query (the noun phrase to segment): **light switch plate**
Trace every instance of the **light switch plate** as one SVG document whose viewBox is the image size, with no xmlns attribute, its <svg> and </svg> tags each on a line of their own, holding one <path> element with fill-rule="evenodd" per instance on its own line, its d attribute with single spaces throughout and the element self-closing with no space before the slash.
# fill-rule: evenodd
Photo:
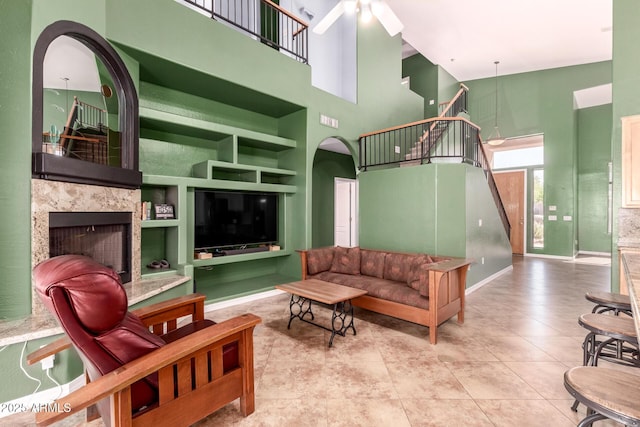
<svg viewBox="0 0 640 427">
<path fill-rule="evenodd" d="M 557 221 L 557 216 L 555 215 L 549 215 L 548 218 L 549 221 Z"/>
</svg>

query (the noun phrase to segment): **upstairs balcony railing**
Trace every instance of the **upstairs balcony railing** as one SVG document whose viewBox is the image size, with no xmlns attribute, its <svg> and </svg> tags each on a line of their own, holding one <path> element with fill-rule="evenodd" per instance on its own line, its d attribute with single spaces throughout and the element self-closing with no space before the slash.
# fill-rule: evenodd
<svg viewBox="0 0 640 427">
<path fill-rule="evenodd" d="M 269 46 L 304 63 L 308 63 L 308 24 L 276 4 L 269 0 L 180 0 L 184 3 L 208 16 L 225 23 L 259 40 Z"/>
<path fill-rule="evenodd" d="M 462 88 L 439 117 L 415 122 L 361 135 L 359 139 L 359 168 L 365 171 L 369 168 L 386 167 L 396 164 L 420 164 L 436 162 L 465 163 L 482 168 L 507 236 L 510 236 L 510 224 L 496 185 L 480 136 L 480 127 L 462 117 L 454 117 L 461 111 L 466 110 L 466 86 Z"/>
</svg>

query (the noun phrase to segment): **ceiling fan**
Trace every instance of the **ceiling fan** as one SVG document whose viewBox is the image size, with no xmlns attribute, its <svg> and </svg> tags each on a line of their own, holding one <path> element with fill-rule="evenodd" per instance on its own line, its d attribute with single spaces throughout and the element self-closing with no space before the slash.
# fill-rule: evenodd
<svg viewBox="0 0 640 427">
<path fill-rule="evenodd" d="M 366 22 L 375 16 L 384 27 L 390 36 L 394 36 L 403 29 L 403 25 L 388 5 L 384 0 L 340 0 L 336 6 L 314 27 L 313 32 L 317 34 L 322 34 L 336 21 L 345 13 L 359 13 L 361 21 Z"/>
</svg>

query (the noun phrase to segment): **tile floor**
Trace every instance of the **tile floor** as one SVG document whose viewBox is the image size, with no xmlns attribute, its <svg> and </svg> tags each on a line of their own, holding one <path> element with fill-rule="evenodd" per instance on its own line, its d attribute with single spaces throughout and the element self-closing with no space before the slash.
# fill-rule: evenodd
<svg viewBox="0 0 640 427">
<path fill-rule="evenodd" d="M 256 412 L 246 419 L 240 416 L 237 404 L 232 404 L 201 422 L 197 426 L 237 425 L 242 426 L 293 426 L 302 425 L 325 426 L 573 426 L 585 415 L 583 406 L 577 415 L 569 410 L 572 400 L 563 385 L 563 373 L 567 368 L 582 364 L 581 342 L 586 332 L 577 323 L 578 315 L 591 310 L 592 305 L 583 298 L 588 290 L 609 290 L 610 268 L 605 266 L 568 263 L 558 260 L 515 257 L 513 270 L 468 295 L 464 326 L 451 320 L 440 327 L 439 342 L 434 347 L 427 342 L 428 328 L 362 310 L 356 312 L 357 336 L 336 337 L 332 348 L 327 348 L 330 333 L 296 320 L 286 329 L 288 314 L 288 296 L 284 295 L 211 313 L 210 317 L 220 319 L 248 311 L 261 316 L 264 322 L 255 330 L 255 370 Z M 330 319 L 329 309 L 316 310 L 324 322 Z M 610 421 L 599 425 L 617 425 Z"/>
<path fill-rule="evenodd" d="M 327 347 L 330 332 L 296 320 L 287 331 L 288 295 L 282 295 L 209 313 L 208 317 L 218 321 L 246 311 L 261 316 L 263 322 L 254 333 L 256 411 L 247 418 L 241 417 L 237 401 L 201 421 L 196 426 L 395 426 L 574 426 L 584 415 L 584 406 L 580 406 L 578 415 L 569 410 L 572 400 L 563 385 L 563 373 L 567 368 L 582 364 L 581 342 L 586 332 L 577 323 L 578 315 L 591 310 L 592 305 L 583 298 L 588 290 L 609 290 L 610 267 L 572 263 L 547 259 L 514 257 L 513 270 L 468 295 L 464 326 L 452 319 L 441 326 L 438 345 L 429 345 L 427 328 L 356 308 L 357 336 L 335 337 L 332 349 Z M 330 321 L 330 310 L 319 306 L 315 311 L 320 321 Z M 608 421 L 595 425 L 612 426 L 619 424 Z"/>
</svg>

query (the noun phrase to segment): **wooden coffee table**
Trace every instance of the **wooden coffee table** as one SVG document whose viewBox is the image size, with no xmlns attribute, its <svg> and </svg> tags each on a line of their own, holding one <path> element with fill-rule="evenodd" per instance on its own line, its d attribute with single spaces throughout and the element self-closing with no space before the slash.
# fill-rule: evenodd
<svg viewBox="0 0 640 427">
<path fill-rule="evenodd" d="M 353 320 L 353 307 L 351 299 L 367 294 L 367 291 L 340 285 L 316 279 L 308 279 L 275 286 L 275 288 L 291 294 L 290 306 L 290 316 L 288 324 L 290 330 L 291 321 L 295 318 L 332 332 L 328 347 L 332 347 L 333 339 L 336 334 L 344 336 L 350 328 L 356 336 L 356 331 Z M 314 322 L 314 315 L 312 311 L 312 305 L 314 301 L 333 306 L 331 328 Z M 305 319 L 308 314 L 311 319 Z"/>
</svg>

